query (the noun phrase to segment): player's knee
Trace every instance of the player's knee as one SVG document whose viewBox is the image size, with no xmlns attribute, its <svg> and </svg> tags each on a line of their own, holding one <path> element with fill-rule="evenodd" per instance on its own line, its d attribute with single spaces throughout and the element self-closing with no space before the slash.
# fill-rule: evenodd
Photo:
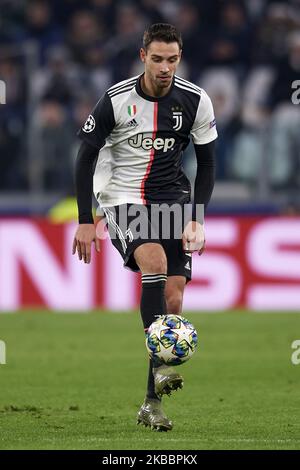
<svg viewBox="0 0 300 470">
<path fill-rule="evenodd" d="M 164 250 L 161 245 L 151 244 L 147 244 L 137 248 L 134 255 L 137 263 L 142 273 L 167 273 L 167 259 Z"/>
<path fill-rule="evenodd" d="M 167 273 L 167 262 L 166 257 L 163 253 L 163 255 L 155 254 L 152 258 L 147 261 L 147 265 L 146 270 L 149 273 Z"/>
<path fill-rule="evenodd" d="M 182 310 L 182 302 L 183 298 L 182 297 L 182 293 L 179 291 L 175 291 L 173 292 L 167 296 L 166 300 L 167 306 L 167 313 L 176 315 L 181 314 Z"/>
</svg>

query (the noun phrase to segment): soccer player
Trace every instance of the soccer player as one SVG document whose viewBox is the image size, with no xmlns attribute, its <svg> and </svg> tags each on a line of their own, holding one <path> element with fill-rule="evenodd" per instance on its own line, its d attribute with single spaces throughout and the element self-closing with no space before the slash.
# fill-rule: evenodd
<svg viewBox="0 0 300 470">
<path fill-rule="evenodd" d="M 79 219 L 79 223 L 73 243 L 73 254 L 77 253 L 80 260 L 89 263 L 91 258 L 91 246 L 94 241 L 98 252 L 99 244 L 92 214 L 92 190 L 99 204 L 98 219 L 105 218 L 112 242 L 123 258 L 125 267 L 142 273 L 142 291 L 140 309 L 145 332 L 158 315 L 181 313 L 183 294 L 186 283 L 191 279 L 191 252 L 202 253 L 205 243 L 203 214 L 196 207 L 206 206 L 210 199 L 214 184 L 214 147 L 217 134 L 212 102 L 204 90 L 174 74 L 182 56 L 182 37 L 173 25 L 159 23 L 151 25 L 144 33 L 140 57 L 144 65 L 144 73 L 114 85 L 103 95 L 79 132 L 82 142 L 77 156 L 75 174 Z M 177 371 L 168 366 L 155 364 L 150 360 L 146 397 L 138 413 L 138 422 L 157 430 L 170 430 L 173 426 L 162 409 L 161 397 L 183 386 L 183 378 Z M 153 216 L 152 207 L 166 208 L 176 205 L 181 208 L 191 202 L 191 186 L 182 169 L 182 153 L 192 136 L 197 162 L 197 173 L 195 178 L 193 209 L 188 221 L 180 215 L 169 219 L 170 234 L 165 238 L 162 233 L 165 218 Z M 133 225 L 138 210 L 141 233 L 139 237 Z M 180 224 L 180 238 L 174 235 L 177 224 Z"/>
</svg>

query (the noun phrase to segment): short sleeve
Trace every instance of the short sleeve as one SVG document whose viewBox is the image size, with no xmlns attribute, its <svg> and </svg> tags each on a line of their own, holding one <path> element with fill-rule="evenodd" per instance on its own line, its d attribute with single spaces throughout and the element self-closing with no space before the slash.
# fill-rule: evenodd
<svg viewBox="0 0 300 470">
<path fill-rule="evenodd" d="M 78 132 L 77 134 L 80 138 L 96 148 L 99 149 L 105 144 L 105 140 L 109 135 L 113 129 L 115 125 L 115 121 L 112 103 L 110 98 L 106 92 L 98 102 L 95 107 L 91 113 L 88 117 L 83 126 Z"/>
<path fill-rule="evenodd" d="M 216 139 L 218 135 L 216 128 L 216 120 L 214 114 L 213 106 L 211 100 L 207 94 L 204 90 L 202 90 L 201 97 L 198 106 L 197 112 L 194 123 L 191 130 L 191 133 L 194 144 L 199 145 L 206 144 Z"/>
</svg>

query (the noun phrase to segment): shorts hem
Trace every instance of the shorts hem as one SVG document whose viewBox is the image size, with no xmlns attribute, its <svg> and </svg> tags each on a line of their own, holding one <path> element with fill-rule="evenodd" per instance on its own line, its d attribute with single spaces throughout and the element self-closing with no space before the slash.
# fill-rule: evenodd
<svg viewBox="0 0 300 470">
<path fill-rule="evenodd" d="M 123 266 L 128 269 L 132 270 L 134 272 L 140 272 L 140 269 L 137 264 L 134 258 L 134 251 L 140 246 L 141 246 L 146 243 L 153 243 L 162 245 L 159 239 L 151 239 L 147 240 L 143 239 L 137 239 L 139 240 L 134 240 L 129 247 L 129 249 L 126 253 L 124 260 Z"/>
</svg>

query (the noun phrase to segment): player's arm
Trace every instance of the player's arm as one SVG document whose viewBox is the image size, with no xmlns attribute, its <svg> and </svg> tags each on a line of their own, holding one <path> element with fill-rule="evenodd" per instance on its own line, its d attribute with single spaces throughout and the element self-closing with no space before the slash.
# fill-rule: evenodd
<svg viewBox="0 0 300 470">
<path fill-rule="evenodd" d="M 74 237 L 73 244 L 73 254 L 78 253 L 79 260 L 83 260 L 86 263 L 90 263 L 91 257 L 91 245 L 95 241 L 96 250 L 100 251 L 99 241 L 96 236 L 96 232 L 92 212 L 93 176 L 95 164 L 98 157 L 99 151 L 105 143 L 106 139 L 112 130 L 115 124 L 114 115 L 111 100 L 106 92 L 99 101 L 84 125 L 78 134 L 83 141 L 80 147 L 75 164 L 75 181 L 78 211 L 78 218 L 79 224 Z"/>
<path fill-rule="evenodd" d="M 193 139 L 197 161 L 197 172 L 195 181 L 192 219 L 185 228 L 183 235 L 183 244 L 185 251 L 196 251 L 200 254 L 203 252 L 205 244 L 204 227 L 204 211 L 211 197 L 214 185 L 215 175 L 215 141 L 217 137 L 216 124 L 212 102 L 204 90 L 202 90 L 194 123 L 191 130 L 191 134 Z"/>
<path fill-rule="evenodd" d="M 99 241 L 96 237 L 96 233 L 94 223 L 92 212 L 92 201 L 93 173 L 94 167 L 98 154 L 98 150 L 87 142 L 83 141 L 79 149 L 75 164 L 75 182 L 78 211 L 78 217 L 79 225 L 76 231 L 73 242 L 73 254 L 77 251 L 79 259 L 84 261 L 86 263 L 90 263 L 91 255 L 91 246 L 92 242 L 95 242 L 96 250 L 100 252 Z"/>
<path fill-rule="evenodd" d="M 205 245 L 204 222 L 204 213 L 212 195 L 215 179 L 215 140 L 206 144 L 194 146 L 197 160 L 197 170 L 194 188 L 194 197 L 192 215 L 192 219 L 185 228 L 183 235 L 183 240 L 185 251 L 198 251 L 201 255 Z"/>
</svg>

